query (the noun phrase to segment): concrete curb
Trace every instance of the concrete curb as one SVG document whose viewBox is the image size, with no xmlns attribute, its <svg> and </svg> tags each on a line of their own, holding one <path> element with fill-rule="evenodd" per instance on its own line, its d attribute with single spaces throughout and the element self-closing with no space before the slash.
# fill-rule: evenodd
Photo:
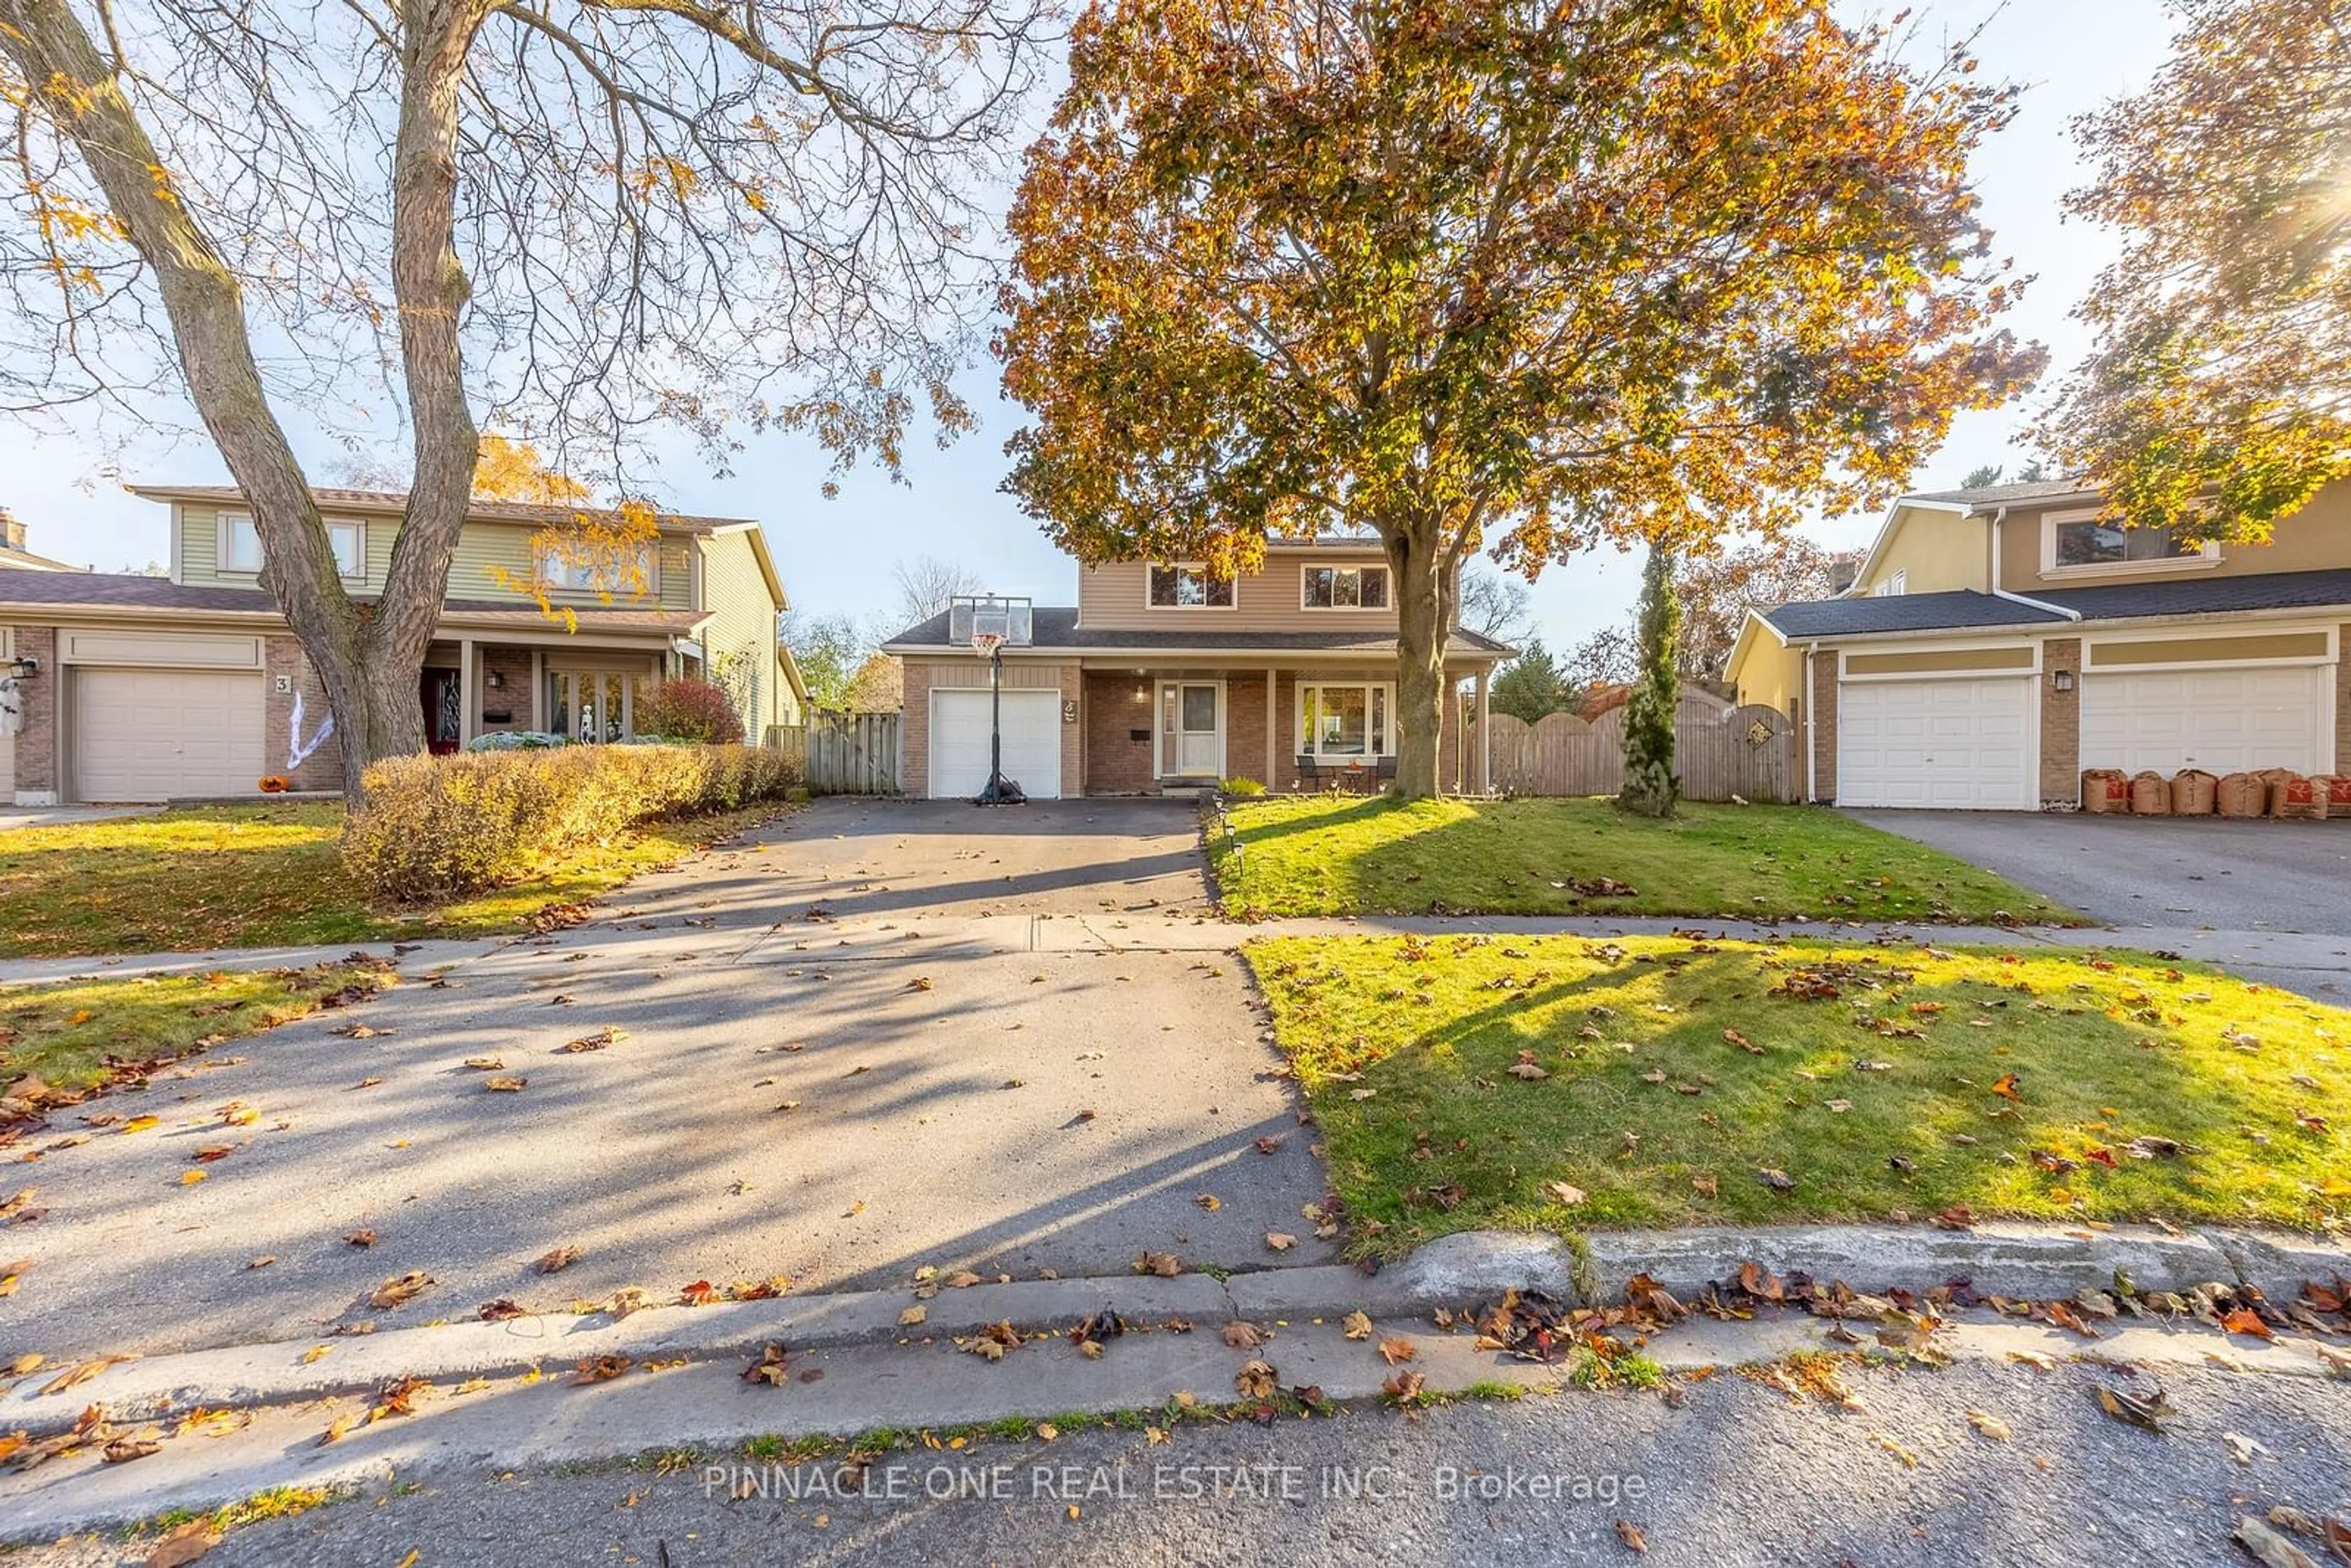
<svg viewBox="0 0 2351 1568">
<path fill-rule="evenodd" d="M 151 1420 L 198 1407 L 279 1406 L 363 1392 L 404 1375 L 444 1381 L 560 1370 L 595 1356 L 701 1360 L 751 1354 L 770 1342 L 804 1351 L 967 1334 L 1005 1320 L 1028 1330 L 1065 1330 L 1108 1308 L 1136 1322 L 1308 1320 L 1361 1310 L 1385 1318 L 1479 1304 L 1510 1289 L 1536 1290 L 1583 1303 L 1620 1301 L 1627 1280 L 1643 1272 L 1677 1296 L 1692 1297 L 1751 1260 L 1782 1276 L 1799 1272 L 1865 1290 L 1928 1289 L 1963 1278 L 1979 1292 L 2028 1300 L 2069 1298 L 2085 1289 L 2186 1290 L 2207 1282 L 2251 1282 L 2279 1302 L 2294 1300 L 2304 1281 L 2351 1275 L 2351 1248 L 2236 1230 L 2179 1237 L 2144 1226 L 2091 1229 L 1988 1224 L 1967 1232 L 1888 1226 L 1741 1228 L 1598 1233 L 1574 1241 L 1533 1233 L 1464 1232 L 1438 1239 L 1375 1274 L 1336 1264 L 1230 1275 L 1123 1276 L 1014 1282 L 942 1291 L 925 1302 L 901 1290 L 643 1310 L 625 1317 L 532 1315 L 494 1323 L 456 1322 L 344 1338 L 226 1347 L 123 1362 L 52 1396 L 38 1392 L 58 1369 L 47 1367 L 0 1395 L 0 1430 L 61 1431 L 91 1402 L 123 1420 Z M 900 1317 L 919 1303 L 925 1316 L 913 1326 Z"/>
</svg>

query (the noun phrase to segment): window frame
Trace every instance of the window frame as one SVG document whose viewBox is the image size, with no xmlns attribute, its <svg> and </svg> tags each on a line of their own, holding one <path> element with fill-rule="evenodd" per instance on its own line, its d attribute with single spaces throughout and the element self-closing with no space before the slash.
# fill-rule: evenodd
<svg viewBox="0 0 2351 1568">
<path fill-rule="evenodd" d="M 577 596 L 601 599 L 637 595 L 638 591 L 617 583 L 602 586 L 591 580 L 584 585 L 565 580 L 559 573 L 573 567 L 557 549 L 534 546 L 533 568 L 538 580 L 545 585 L 551 597 Z M 657 538 L 644 542 L 638 547 L 645 555 L 643 596 L 657 596 L 661 587 L 661 541 Z M 601 570 L 601 563 L 588 563 L 590 571 Z"/>
<path fill-rule="evenodd" d="M 1232 611 L 1238 608 L 1238 577 L 1218 578 L 1205 563 L 1190 560 L 1144 562 L 1144 603 L 1147 610 L 1189 612 L 1207 610 Z M 1178 600 L 1163 604 L 1155 597 L 1155 577 L 1160 572 L 1175 573 Z M 1203 597 L 1198 603 L 1185 603 L 1180 601 L 1182 573 L 1195 573 L 1201 582 Z M 1226 591 L 1225 602 L 1218 604 L 1207 596 L 1215 585 L 1222 585 Z"/>
<path fill-rule="evenodd" d="M 256 578 L 266 562 L 266 553 L 250 510 L 220 510 L 215 512 L 215 569 L 221 575 Z M 365 580 L 368 557 L 366 519 L 350 517 L 321 517 L 321 523 L 328 536 L 330 552 L 335 554 L 339 574 L 346 582 Z M 236 564 L 231 542 L 239 525 L 251 533 L 254 549 L 253 566 Z M 335 544 L 337 530 L 347 530 L 354 544 L 354 561 L 347 566 Z"/>
<path fill-rule="evenodd" d="M 1386 613 L 1394 609 L 1392 570 L 1385 562 L 1364 561 L 1351 563 L 1312 562 L 1301 563 L 1300 609 L 1311 612 L 1358 612 Z M 1310 585 L 1318 570 L 1332 573 L 1332 603 L 1314 604 Z M 1365 573 L 1378 573 L 1384 583 L 1380 604 L 1367 605 L 1361 602 L 1363 579 Z M 1356 603 L 1338 603 L 1336 587 L 1339 573 L 1354 573 L 1358 582 Z"/>
<path fill-rule="evenodd" d="M 2218 565 L 2221 557 L 2219 543 L 2208 540 L 2185 553 L 2129 560 L 2060 563 L 2059 542 L 2064 527 L 2104 521 L 2103 508 L 2090 507 L 2052 511 L 2043 516 L 2041 559 L 2042 576 L 2051 578 L 2095 577 L 2160 572 Z"/>
<path fill-rule="evenodd" d="M 1395 756 L 1399 727 L 1394 682 L 1354 679 L 1300 679 L 1297 683 L 1293 705 L 1294 733 L 1298 742 L 1295 754 L 1340 764 L 1354 761 L 1370 762 Z M 1310 694 L 1340 690 L 1360 693 L 1365 696 L 1365 750 L 1325 752 L 1320 748 L 1319 738 L 1308 723 L 1307 708 Z M 1374 715 L 1379 720 L 1374 734 Z"/>
</svg>

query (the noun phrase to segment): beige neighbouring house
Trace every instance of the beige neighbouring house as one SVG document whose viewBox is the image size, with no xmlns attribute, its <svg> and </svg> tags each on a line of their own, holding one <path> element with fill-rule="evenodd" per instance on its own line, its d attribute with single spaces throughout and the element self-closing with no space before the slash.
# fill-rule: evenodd
<svg viewBox="0 0 2351 1568">
<path fill-rule="evenodd" d="M 1033 608 L 1030 643 L 1004 649 L 1001 731 L 1004 773 L 1033 798 L 1155 794 L 1244 776 L 1279 790 L 1331 786 L 1369 788 L 1392 778 L 1398 734 L 1395 699 L 1397 622 L 1388 567 L 1376 539 L 1350 537 L 1270 541 L 1261 570 L 1218 580 L 1195 562 L 1121 562 L 1080 568 L 1076 605 Z M 917 798 L 971 797 L 987 783 L 991 730 L 989 664 L 951 640 L 948 612 L 903 631 L 883 647 L 904 663 L 903 791 Z M 1511 650 L 1457 626 L 1448 639 L 1447 682 L 1473 681 L 1480 712 L 1491 671 Z M 1482 757 L 1464 755 L 1458 731 L 1441 737 L 1440 770 L 1447 788 L 1483 789 L 1488 775 Z"/>
<path fill-rule="evenodd" d="M 264 776 L 285 776 L 296 790 L 340 788 L 340 754 L 332 737 L 309 749 L 329 713 L 320 685 L 292 632 L 258 580 L 261 543 L 233 487 L 153 486 L 134 492 L 171 508 L 166 576 L 26 570 L 0 555 L 0 654 L 17 662 L 21 725 L 11 747 L 7 794 L 22 806 L 255 795 Z M 575 508 L 477 502 L 465 519 L 418 694 L 431 747 L 447 752 L 485 733 L 536 729 L 603 742 L 632 737 L 635 696 L 646 683 L 674 675 L 697 675 L 728 687 L 750 739 L 802 721 L 807 695 L 777 632 L 787 601 L 758 526 L 752 520 L 664 515 L 643 562 L 645 589 L 622 588 L 606 603 L 591 569 L 534 559 L 536 535 L 575 516 Z M 406 498 L 399 494 L 320 488 L 315 495 L 351 596 L 363 603 L 382 591 Z M 577 613 L 576 630 L 545 614 L 522 585 L 545 571 L 554 602 Z"/>
<path fill-rule="evenodd" d="M 1913 495 L 1896 501 L 1853 585 L 1839 597 L 1750 613 L 1728 667 L 1740 700 L 1787 712 L 1805 743 L 1806 798 L 1846 806 L 2021 810 L 2074 808 L 2084 768 L 2231 773 L 2277 766 L 2313 774 L 2351 764 L 2351 686 L 2341 660 L 2351 629 L 2351 483 L 2329 486 L 2260 545 L 2189 545 L 2165 532 L 2102 522 L 2097 491 L 2061 480 Z"/>
</svg>

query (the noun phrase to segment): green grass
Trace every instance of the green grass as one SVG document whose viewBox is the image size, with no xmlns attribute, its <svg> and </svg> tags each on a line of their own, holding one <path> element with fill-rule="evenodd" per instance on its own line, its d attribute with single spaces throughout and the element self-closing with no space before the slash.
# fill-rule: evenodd
<svg viewBox="0 0 2351 1568">
<path fill-rule="evenodd" d="M 152 815 L 0 831 L 0 957 L 62 956 L 87 954 L 486 936 L 522 930 L 543 907 L 593 899 L 643 871 L 672 862 L 705 842 L 775 814 L 771 806 L 658 823 L 550 865 L 528 879 L 434 911 L 374 908 L 343 872 L 337 851 L 343 809 L 338 804 L 287 803 L 173 810 Z"/>
<path fill-rule="evenodd" d="M 1230 807 L 1233 842 L 1211 833 L 1210 855 L 1227 914 L 1244 918 L 1364 914 L 1623 915 L 1974 921 L 2002 919 L 2076 925 L 2080 917 L 2044 898 L 1927 847 L 1816 808 L 1686 804 L 1675 820 L 1660 822 L 1625 814 L 1605 799 L 1554 799 L 1489 802 L 1312 795 L 1240 801 Z M 1634 888 L 1631 896 L 1588 896 L 1572 884 L 1604 877 Z"/>
<path fill-rule="evenodd" d="M 102 1087 L 123 1070 L 173 1060 L 213 1044 L 257 1032 L 313 1011 L 332 993 L 374 989 L 385 981 L 381 972 L 366 964 L 335 963 L 302 969 L 106 978 L 0 989 L 0 1085 L 35 1076 L 52 1089 L 80 1092 Z"/>
<path fill-rule="evenodd" d="M 1360 938 L 1268 939 L 1247 950 L 1272 1007 L 1277 1037 L 1314 1110 L 1357 1255 L 1401 1252 L 1434 1235 L 1478 1228 L 1550 1228 L 1925 1218 L 1962 1203 L 1978 1218 L 2256 1222 L 2312 1230 L 2351 1226 L 2351 1014 L 2191 966 L 2122 953 L 1928 949 L 1625 938 Z M 1809 969 L 1838 988 L 1833 1000 L 1772 994 Z M 2171 1157 L 2132 1158 L 2128 1145 L 2149 1134 L 2187 1145 Z M 1768 1168 L 1794 1184 L 1779 1193 L 1757 1176 Z M 1509 1071 L 1524 1061 L 1548 1075 L 1529 1081 Z M 2019 1098 L 1994 1092 L 2010 1073 Z M 2034 1151 L 2074 1164 L 2053 1171 Z"/>
</svg>

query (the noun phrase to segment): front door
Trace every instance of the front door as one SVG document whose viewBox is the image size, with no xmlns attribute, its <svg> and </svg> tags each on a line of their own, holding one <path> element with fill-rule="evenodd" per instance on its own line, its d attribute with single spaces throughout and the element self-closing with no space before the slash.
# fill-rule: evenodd
<svg viewBox="0 0 2351 1568">
<path fill-rule="evenodd" d="M 549 670 L 547 674 L 552 732 L 582 743 L 617 742 L 633 735 L 633 693 L 640 677 L 614 671 L 579 671 Z"/>
<path fill-rule="evenodd" d="M 430 667 L 423 670 L 420 680 L 420 698 L 423 714 L 429 752 L 436 756 L 453 754 L 461 747 L 461 682 L 458 671 Z"/>
<path fill-rule="evenodd" d="M 1159 777 L 1216 779 L 1221 775 L 1223 688 L 1220 682 L 1166 682 L 1161 685 Z"/>
</svg>

